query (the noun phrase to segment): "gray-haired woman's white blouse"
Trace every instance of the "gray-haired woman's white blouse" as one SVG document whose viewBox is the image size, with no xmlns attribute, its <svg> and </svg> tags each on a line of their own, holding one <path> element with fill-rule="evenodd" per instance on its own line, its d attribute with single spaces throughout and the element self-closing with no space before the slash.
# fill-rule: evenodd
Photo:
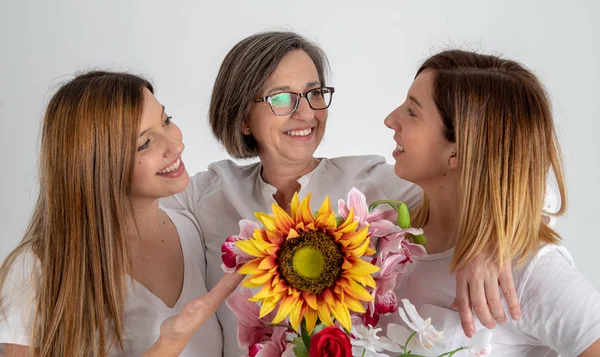
<svg viewBox="0 0 600 357">
<path fill-rule="evenodd" d="M 190 211 L 198 220 L 206 247 L 206 284 L 208 289 L 212 289 L 222 276 L 221 246 L 227 237 L 239 233 L 239 220 L 244 219 L 256 220 L 254 215 L 256 211 L 271 213 L 276 188 L 262 180 L 260 163 L 239 166 L 229 159 L 210 164 L 207 171 L 198 173 L 191 178 L 189 186 L 180 194 L 161 200 L 161 204 L 168 208 Z M 333 208 L 337 211 L 337 200 L 342 199 L 346 200 L 351 187 L 356 187 L 366 195 L 368 203 L 382 199 L 402 200 L 411 207 L 420 201 L 422 191 L 418 186 L 397 177 L 392 166 L 386 163 L 382 156 L 349 156 L 329 159 L 323 158 L 315 169 L 298 180 L 300 185 L 299 198 L 304 198 L 308 193 L 312 193 L 311 204 L 312 211 L 318 210 L 325 197 L 329 196 Z M 234 314 L 223 304 L 216 313 L 223 330 L 225 357 L 242 356 L 246 351 L 239 349 L 237 342 L 237 321 Z"/>
</svg>

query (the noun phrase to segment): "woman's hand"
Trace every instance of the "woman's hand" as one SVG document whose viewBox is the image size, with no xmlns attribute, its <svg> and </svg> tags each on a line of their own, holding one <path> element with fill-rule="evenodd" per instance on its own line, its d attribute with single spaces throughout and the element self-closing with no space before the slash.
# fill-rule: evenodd
<svg viewBox="0 0 600 357">
<path fill-rule="evenodd" d="M 167 357 L 171 356 L 175 357 L 179 355 L 185 347 L 190 339 L 195 333 L 216 311 L 221 304 L 236 288 L 246 275 L 235 273 L 230 273 L 224 275 L 215 287 L 206 294 L 197 299 L 186 304 L 180 313 L 165 320 L 162 324 L 160 330 L 160 337 L 142 357 Z"/>
<path fill-rule="evenodd" d="M 462 327 L 467 337 L 471 338 L 475 332 L 473 317 L 473 310 L 485 328 L 494 328 L 497 323 L 504 324 L 506 319 L 498 287 L 501 288 L 512 318 L 517 321 L 520 317 L 520 306 L 513 280 L 511 262 L 506 262 L 502 267 L 498 267 L 489 254 L 482 252 L 475 259 L 456 270 L 456 298 L 451 307 L 459 312 Z"/>
</svg>

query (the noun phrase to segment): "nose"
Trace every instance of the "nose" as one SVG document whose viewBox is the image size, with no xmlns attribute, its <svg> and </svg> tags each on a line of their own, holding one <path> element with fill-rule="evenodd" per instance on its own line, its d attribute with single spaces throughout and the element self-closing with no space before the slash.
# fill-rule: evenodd
<svg viewBox="0 0 600 357">
<path fill-rule="evenodd" d="M 185 148 L 185 146 L 182 140 L 181 136 L 177 137 L 171 136 L 167 136 L 166 139 L 166 144 L 165 157 L 175 157 L 181 155 Z"/>
<path fill-rule="evenodd" d="M 397 115 L 397 110 L 395 110 L 389 114 L 384 120 L 384 125 L 385 125 L 389 128 L 395 131 L 401 131 L 402 128 L 401 125 L 398 114 Z"/>
<path fill-rule="evenodd" d="M 313 119 L 314 115 L 314 111 L 313 110 L 310 106 L 306 97 L 302 98 L 300 98 L 300 102 L 299 102 L 297 110 L 293 113 L 294 118 L 297 119 L 309 120 Z"/>
</svg>

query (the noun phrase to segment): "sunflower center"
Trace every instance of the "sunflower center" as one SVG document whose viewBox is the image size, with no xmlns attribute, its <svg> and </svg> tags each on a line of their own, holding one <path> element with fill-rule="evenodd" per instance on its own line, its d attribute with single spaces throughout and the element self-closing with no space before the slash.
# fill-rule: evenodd
<svg viewBox="0 0 600 357">
<path fill-rule="evenodd" d="M 317 294 L 329 287 L 333 286 L 337 280 L 342 269 L 343 257 L 339 247 L 333 238 L 322 232 L 308 231 L 300 234 L 300 236 L 286 241 L 281 246 L 277 259 L 281 274 L 286 282 L 293 287 L 297 289 L 305 292 Z"/>
<path fill-rule="evenodd" d="M 311 246 L 307 246 L 297 249 L 292 259 L 292 266 L 295 272 L 301 276 L 307 278 L 316 278 L 321 275 L 324 265 L 324 261 L 323 254 L 318 250 Z"/>
</svg>

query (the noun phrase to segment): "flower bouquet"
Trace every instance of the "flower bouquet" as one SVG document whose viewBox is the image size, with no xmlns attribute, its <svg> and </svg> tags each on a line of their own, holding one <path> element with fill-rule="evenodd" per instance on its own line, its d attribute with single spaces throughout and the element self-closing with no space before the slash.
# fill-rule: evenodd
<svg viewBox="0 0 600 357">
<path fill-rule="evenodd" d="M 438 353 L 444 335 L 433 327 L 430 320 L 423 320 L 407 300 L 403 300 L 403 308 L 399 310 L 394 290 L 398 276 L 404 273 L 413 256 L 426 255 L 424 245 L 426 241 L 420 229 L 411 228 L 408 206 L 400 201 L 377 201 L 368 206 L 364 195 L 354 187 L 348 195 L 347 201 L 339 200 L 337 216 L 333 211 L 328 196 L 315 214 L 310 211 L 310 194 L 300 201 L 297 194 L 293 196 L 289 214 L 275 203 L 272 214 L 254 213 L 263 227 L 250 220 L 240 220 L 240 234 L 227 238 L 222 247 L 223 271 L 249 275 L 241 285 L 248 289 L 237 291 L 227 301 L 228 306 L 238 317 L 238 342 L 241 348 L 248 349 L 247 357 L 295 356 L 299 357 L 334 356 L 422 356 L 414 353 L 419 348 L 427 354 L 450 356 L 465 349 L 487 354 L 489 336 L 475 337 L 473 341 L 483 341 L 473 348 L 465 347 L 444 353 Z M 387 325 L 387 336 L 377 336 L 383 330 L 378 326 L 379 316 L 398 312 L 408 328 L 394 324 Z"/>
</svg>

